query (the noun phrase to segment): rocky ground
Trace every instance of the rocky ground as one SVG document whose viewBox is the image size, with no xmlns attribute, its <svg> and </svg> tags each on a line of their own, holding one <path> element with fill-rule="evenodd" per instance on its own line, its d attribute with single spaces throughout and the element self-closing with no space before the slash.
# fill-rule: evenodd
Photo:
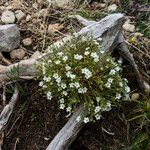
<svg viewBox="0 0 150 150">
<path fill-rule="evenodd" d="M 6 66 L 24 59 L 28 59 L 32 57 L 36 58 L 50 45 L 61 38 L 78 31 L 82 28 L 82 25 L 70 16 L 77 14 L 92 20 L 99 20 L 103 17 L 111 13 L 118 12 L 122 12 L 126 14 L 127 20 L 123 26 L 124 34 L 125 38 L 130 50 L 134 57 L 144 80 L 150 84 L 150 40 L 149 42 L 150 34 L 150 16 L 149 18 L 150 4 L 147 0 L 141 1 L 125 1 L 127 0 L 119 1 L 120 0 L 108 1 L 91 1 L 86 3 L 82 1 L 78 2 L 73 2 L 70 0 L 65 0 L 63 1 L 57 0 L 53 3 L 49 0 L 49 2 L 45 0 L 32 0 L 34 1 L 26 0 L 0 0 L 0 64 Z M 50 142 L 60 129 L 61 129 L 68 119 L 66 113 L 59 110 L 55 101 L 51 102 L 47 101 L 43 93 L 38 88 L 38 81 L 23 81 L 25 80 L 19 82 L 23 91 L 19 99 L 19 101 L 5 132 L 5 136 L 1 141 L 3 144 L 3 149 L 8 150 L 40 150 L 45 149 Z M 105 149 L 103 150 L 111 149 L 113 150 L 118 149 L 122 149 L 132 144 L 132 136 L 129 132 L 129 127 L 127 123 L 128 114 L 132 111 L 133 103 L 124 103 L 119 109 L 115 108 L 110 112 L 104 114 L 103 119 L 95 123 L 89 123 L 84 127 L 74 143 L 70 147 L 71 150 L 92 150 Z M 140 93 L 135 76 L 131 67 L 126 61 L 124 61 L 123 68 L 123 76 L 127 77 L 132 91 L 131 97 L 134 96 L 137 100 L 140 96 Z M 11 85 L 9 85 L 6 90 L 7 94 L 7 99 L 9 99 L 13 90 Z M 135 129 L 134 124 L 130 123 L 132 132 Z M 4 107 L 1 100 L 0 110 Z"/>
</svg>

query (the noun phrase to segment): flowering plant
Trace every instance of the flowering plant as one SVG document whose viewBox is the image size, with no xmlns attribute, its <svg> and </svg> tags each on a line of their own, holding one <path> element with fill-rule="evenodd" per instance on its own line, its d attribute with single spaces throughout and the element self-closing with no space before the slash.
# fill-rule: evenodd
<svg viewBox="0 0 150 150">
<path fill-rule="evenodd" d="M 102 112 L 110 110 L 112 106 L 117 106 L 123 94 L 130 92 L 130 88 L 127 85 L 127 80 L 121 78 L 120 71 L 121 71 L 120 64 L 114 61 L 114 58 L 111 57 L 109 53 L 105 53 L 101 49 L 101 39 L 94 40 L 90 37 L 87 38 L 80 36 L 73 38 L 62 46 L 60 52 L 60 48 L 54 47 L 47 51 L 47 56 L 43 59 L 38 67 L 42 73 L 43 77 L 41 82 L 39 84 L 40 87 L 42 87 L 47 96 L 47 99 L 51 100 L 54 97 L 57 97 L 60 109 L 66 109 L 67 112 L 72 112 L 77 106 L 82 105 L 86 108 L 88 112 L 86 117 L 82 119 L 82 115 L 77 117 L 77 121 L 83 120 L 86 123 L 95 120 L 99 120 Z"/>
</svg>

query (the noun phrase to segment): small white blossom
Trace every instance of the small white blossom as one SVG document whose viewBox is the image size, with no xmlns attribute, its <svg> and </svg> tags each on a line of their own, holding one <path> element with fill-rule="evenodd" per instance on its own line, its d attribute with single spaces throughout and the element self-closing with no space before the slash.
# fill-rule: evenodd
<svg viewBox="0 0 150 150">
<path fill-rule="evenodd" d="M 125 77 L 124 80 L 127 84 L 128 82 L 128 81 Z"/>
<path fill-rule="evenodd" d="M 68 56 L 63 56 L 62 60 L 66 62 L 68 58 Z"/>
<path fill-rule="evenodd" d="M 78 122 L 81 120 L 81 116 L 78 116 L 76 119 L 77 123 Z"/>
<path fill-rule="evenodd" d="M 97 38 L 98 41 L 102 41 L 102 38 L 98 37 L 100 38 Z"/>
<path fill-rule="evenodd" d="M 61 82 L 61 77 L 57 77 L 59 78 L 56 78 L 56 82 L 59 83 Z"/>
<path fill-rule="evenodd" d="M 63 56 L 63 52 L 58 52 L 59 57 L 60 56 Z"/>
<path fill-rule="evenodd" d="M 119 82 L 119 86 L 122 87 L 123 87 L 123 83 L 121 82 Z"/>
<path fill-rule="evenodd" d="M 106 52 L 101 50 L 100 53 L 103 54 Z"/>
<path fill-rule="evenodd" d="M 122 60 L 118 60 L 118 63 L 121 64 L 122 64 Z"/>
<path fill-rule="evenodd" d="M 42 80 L 40 83 L 39 81 L 39 86 L 42 87 L 44 83 L 43 82 Z"/>
<path fill-rule="evenodd" d="M 65 97 L 66 96 L 68 95 L 67 91 L 63 91 L 62 93 Z"/>
<path fill-rule="evenodd" d="M 79 82 L 75 82 L 74 85 L 76 88 L 79 88 L 80 86 Z"/>
<path fill-rule="evenodd" d="M 60 85 L 62 89 L 65 89 L 67 87 L 65 83 L 63 83 Z"/>
<path fill-rule="evenodd" d="M 82 36 L 82 40 L 84 43 L 87 39 L 85 36 Z"/>
<path fill-rule="evenodd" d="M 85 48 L 85 50 L 87 51 L 91 48 L 89 47 Z"/>
<path fill-rule="evenodd" d="M 64 103 L 64 98 L 61 98 L 59 101 L 60 103 Z"/>
<path fill-rule="evenodd" d="M 53 78 L 57 79 L 59 77 L 57 73 L 54 73 L 53 76 Z"/>
<path fill-rule="evenodd" d="M 51 100 L 52 99 L 52 95 L 50 94 L 53 94 L 49 91 L 48 93 L 47 91 L 47 99 Z"/>
<path fill-rule="evenodd" d="M 70 83 L 69 85 L 71 89 L 72 88 L 74 87 L 74 83 Z"/>
<path fill-rule="evenodd" d="M 90 52 L 89 51 L 85 51 L 84 55 L 86 55 L 86 56 L 90 54 Z"/>
<path fill-rule="evenodd" d="M 75 79 L 76 75 L 72 74 L 70 76 L 71 79 Z"/>
<path fill-rule="evenodd" d="M 110 88 L 111 84 L 107 82 L 105 85 L 107 88 Z"/>
<path fill-rule="evenodd" d="M 58 64 L 56 65 L 60 64 L 60 62 L 58 59 L 56 62 L 55 60 L 55 64 Z"/>
<path fill-rule="evenodd" d="M 74 59 L 79 60 L 80 60 L 84 57 L 82 55 L 76 54 L 74 55 Z"/>
<path fill-rule="evenodd" d="M 107 105 L 103 108 L 101 109 L 104 111 L 110 111 L 111 109 L 111 104 L 109 100 L 106 104 Z"/>
<path fill-rule="evenodd" d="M 109 82 L 111 84 L 113 81 L 112 77 L 111 79 L 110 77 L 108 80 L 108 84 Z"/>
<path fill-rule="evenodd" d="M 72 111 L 71 110 L 71 107 L 67 107 L 66 110 L 68 112 Z"/>
<path fill-rule="evenodd" d="M 121 69 L 118 65 L 115 69 L 116 71 L 120 71 Z"/>
<path fill-rule="evenodd" d="M 100 102 L 101 98 L 100 100 L 100 97 L 96 97 L 96 101 L 99 102 Z"/>
<path fill-rule="evenodd" d="M 96 120 L 100 120 L 101 116 L 102 115 L 96 114 L 95 116 Z"/>
<path fill-rule="evenodd" d="M 60 109 L 64 109 L 65 107 L 65 105 L 64 104 L 60 104 Z"/>
<path fill-rule="evenodd" d="M 80 88 L 78 89 L 78 93 L 79 93 L 83 94 L 87 92 L 87 88 L 85 86 L 84 88 Z"/>
<path fill-rule="evenodd" d="M 68 71 L 72 68 L 68 65 L 67 64 L 65 68 L 66 70 L 67 71 Z"/>
<path fill-rule="evenodd" d="M 44 76 L 43 80 L 47 82 L 50 82 L 51 81 L 51 77 L 48 77 Z"/>
<path fill-rule="evenodd" d="M 126 86 L 125 89 L 128 94 L 130 91 L 130 90 L 129 86 Z"/>
<path fill-rule="evenodd" d="M 96 106 L 94 110 L 95 113 L 98 113 L 101 109 L 101 107 L 100 106 Z"/>
<path fill-rule="evenodd" d="M 113 75 L 117 72 L 113 69 L 110 69 L 112 70 L 108 73 L 111 75 Z"/>
<path fill-rule="evenodd" d="M 88 123 L 89 122 L 89 118 L 87 117 L 85 117 L 83 121 L 85 122 L 83 123 Z"/>
<path fill-rule="evenodd" d="M 121 94 L 116 94 L 115 100 L 116 99 L 120 99 L 121 98 Z"/>
<path fill-rule="evenodd" d="M 53 61 L 49 60 L 48 59 L 48 63 L 51 63 Z"/>
<path fill-rule="evenodd" d="M 85 74 L 85 78 L 88 79 L 92 76 L 92 73 L 89 69 L 85 68 L 83 69 L 81 69 L 82 74 Z"/>
</svg>

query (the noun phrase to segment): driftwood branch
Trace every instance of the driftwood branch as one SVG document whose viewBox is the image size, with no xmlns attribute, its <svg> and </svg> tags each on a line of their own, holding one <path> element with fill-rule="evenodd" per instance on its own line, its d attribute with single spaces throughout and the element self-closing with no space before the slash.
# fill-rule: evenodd
<svg viewBox="0 0 150 150">
<path fill-rule="evenodd" d="M 4 108 L 0 115 L 0 133 L 2 133 L 11 115 L 13 111 L 15 105 L 17 101 L 19 96 L 19 92 L 17 88 L 15 88 L 15 91 L 10 101 Z"/>
<path fill-rule="evenodd" d="M 81 119 L 78 123 L 77 118 L 78 116 L 82 116 L 82 117 L 86 116 L 86 110 L 82 107 L 80 107 L 71 117 L 64 127 L 62 128 L 52 141 L 49 145 L 46 150 L 67 150 L 68 148 L 75 139 L 77 135 L 80 131 L 84 124 L 84 123 Z"/>
</svg>

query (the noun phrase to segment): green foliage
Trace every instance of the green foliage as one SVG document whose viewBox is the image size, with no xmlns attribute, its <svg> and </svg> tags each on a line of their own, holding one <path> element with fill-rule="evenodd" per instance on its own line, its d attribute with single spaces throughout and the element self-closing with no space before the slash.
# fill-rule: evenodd
<svg viewBox="0 0 150 150">
<path fill-rule="evenodd" d="M 122 95 L 127 92 L 130 92 L 130 88 L 127 85 L 127 81 L 122 79 L 120 75 L 120 71 L 121 69 L 118 63 L 116 63 L 112 57 L 108 53 L 104 53 L 101 49 L 101 39 L 97 39 L 97 41 L 91 38 L 92 37 L 87 38 L 80 36 L 78 36 L 65 43 L 61 48 L 61 53 L 59 48 L 55 47 L 48 50 L 46 54 L 52 53 L 45 58 L 44 58 L 38 68 L 42 73 L 43 79 L 39 84 L 43 89 L 46 94 L 48 99 L 52 100 L 52 96 L 57 98 L 61 109 L 66 109 L 67 112 L 71 112 L 80 105 L 84 105 L 88 111 L 88 115 L 84 120 L 85 123 L 91 120 L 96 120 L 100 119 L 101 112 L 110 110 L 112 106 L 117 106 Z M 82 117 L 80 115 L 77 120 L 79 121 Z"/>
</svg>

